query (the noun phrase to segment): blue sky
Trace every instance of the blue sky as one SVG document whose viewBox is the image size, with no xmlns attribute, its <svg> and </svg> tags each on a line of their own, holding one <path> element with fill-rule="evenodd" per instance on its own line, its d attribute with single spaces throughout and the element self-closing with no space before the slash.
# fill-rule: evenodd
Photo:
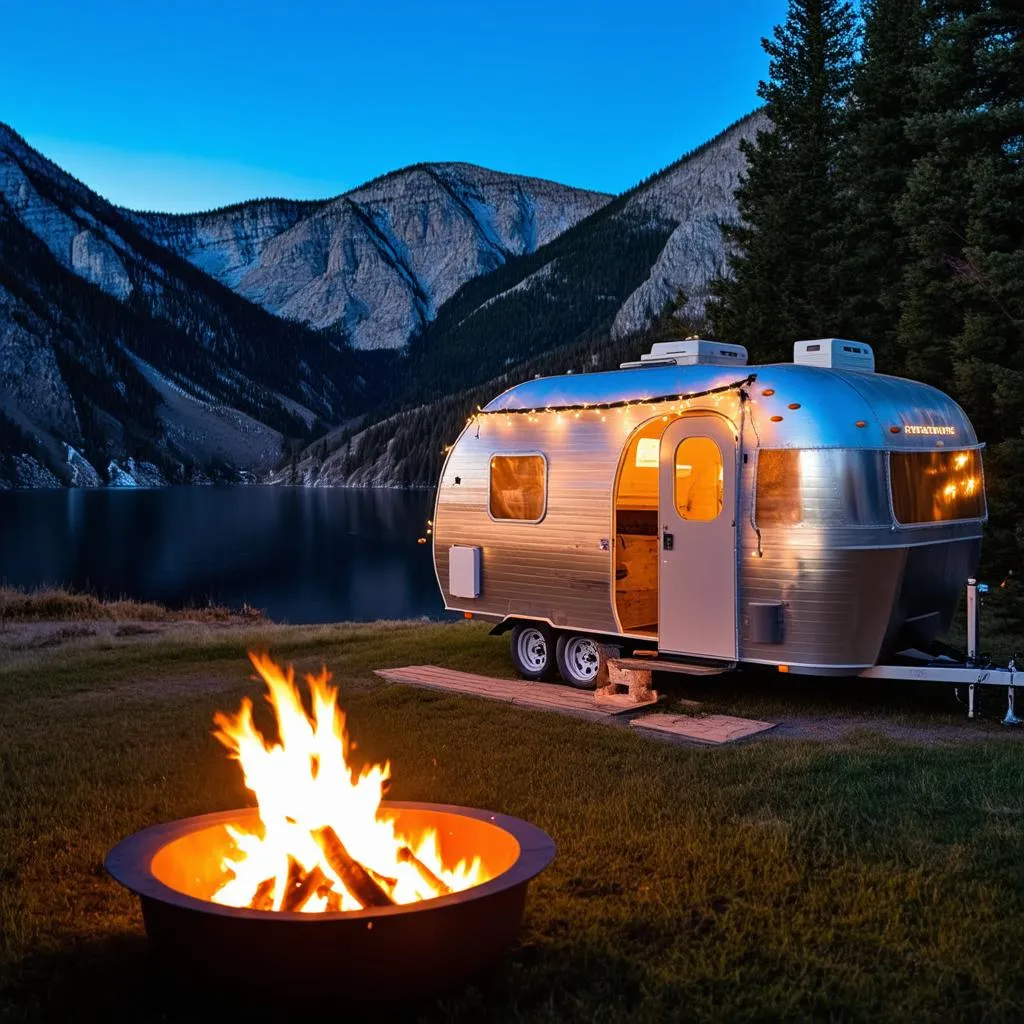
<svg viewBox="0 0 1024 1024">
<path fill-rule="evenodd" d="M 785 0 L 647 0 L 589 4 L 543 0 L 510 3 L 389 0 L 356 3 L 164 0 L 13 0 L 5 6 L 0 44 L 0 118 L 77 177 L 117 203 L 140 209 L 195 210 L 259 196 L 317 197 L 337 194 L 379 174 L 419 161 L 460 160 L 605 191 L 619 192 L 705 140 L 757 105 L 756 86 L 768 68 L 759 40 L 785 17 Z"/>
</svg>

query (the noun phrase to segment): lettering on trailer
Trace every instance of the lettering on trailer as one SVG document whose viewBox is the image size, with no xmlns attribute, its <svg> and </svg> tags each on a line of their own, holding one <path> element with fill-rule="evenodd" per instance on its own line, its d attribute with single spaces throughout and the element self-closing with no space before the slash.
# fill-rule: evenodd
<svg viewBox="0 0 1024 1024">
<path fill-rule="evenodd" d="M 927 425 L 910 424 L 904 423 L 904 431 L 906 435 L 947 436 L 955 436 L 957 433 L 957 428 L 952 425 L 935 425 L 931 424 Z"/>
</svg>

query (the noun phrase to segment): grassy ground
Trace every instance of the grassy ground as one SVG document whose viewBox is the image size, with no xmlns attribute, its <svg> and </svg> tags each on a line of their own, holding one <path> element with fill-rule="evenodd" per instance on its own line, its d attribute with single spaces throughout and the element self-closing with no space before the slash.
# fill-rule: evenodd
<svg viewBox="0 0 1024 1024">
<path fill-rule="evenodd" d="M 559 845 L 556 863 L 532 885 L 521 940 L 506 960 L 468 989 L 413 1013 L 425 1020 L 1019 1020 L 1024 1014 L 1024 786 L 1023 747 L 992 720 L 969 723 L 944 690 L 900 691 L 823 681 L 751 676 L 673 683 L 715 709 L 787 722 L 841 717 L 850 727 L 820 742 L 777 736 L 718 750 L 648 741 L 627 731 L 443 694 L 379 685 L 372 668 L 425 662 L 509 675 L 505 644 L 476 624 L 307 627 L 170 624 L 155 632 L 76 635 L 59 644 L 0 656 L 0 1016 L 12 1019 L 224 1020 L 226 1008 L 173 989 L 148 962 L 137 903 L 104 875 L 102 857 L 118 838 L 155 822 L 247 803 L 238 770 L 211 736 L 211 715 L 256 691 L 244 653 L 252 645 L 311 670 L 325 661 L 343 687 L 352 732 L 364 757 L 392 760 L 395 796 L 494 808 L 530 819 L 549 831 Z M 942 742 L 905 742 L 892 738 L 893 723 L 941 736 Z"/>
<path fill-rule="evenodd" d="M 222 622 L 245 620 L 254 621 L 264 619 L 262 612 L 247 605 L 237 612 L 217 605 L 172 610 L 155 603 L 141 602 L 126 598 L 116 601 L 102 601 L 92 594 L 75 592 L 61 587 L 50 587 L 29 591 L 7 586 L 0 586 L 0 630 L 10 623 L 48 621 L 80 621 L 99 620 L 145 622 L 189 621 Z"/>
</svg>

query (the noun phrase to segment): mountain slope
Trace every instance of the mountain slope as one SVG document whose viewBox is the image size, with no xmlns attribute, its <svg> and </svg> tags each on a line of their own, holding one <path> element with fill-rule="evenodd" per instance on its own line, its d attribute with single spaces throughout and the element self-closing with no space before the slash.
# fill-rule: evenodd
<svg viewBox="0 0 1024 1024">
<path fill-rule="evenodd" d="M 511 260 L 490 275 L 468 282 L 442 308 L 411 345 L 409 375 L 416 384 L 409 401 L 430 402 L 457 388 L 473 386 L 526 360 L 577 341 L 621 338 L 645 329 L 682 290 L 688 299 L 679 313 L 691 322 L 701 317 L 710 279 L 726 271 L 725 252 L 718 225 L 737 216 L 732 192 L 744 165 L 739 140 L 752 137 L 766 122 L 760 111 L 741 120 L 685 158 L 636 186 L 534 253 Z"/>
<path fill-rule="evenodd" d="M 9 438 L 15 430 L 42 454 L 44 466 L 66 483 L 77 480 L 61 442 L 84 451 L 89 468 L 81 466 L 80 482 L 115 478 L 111 462 L 144 456 L 160 466 L 160 475 L 179 477 L 194 470 L 230 473 L 265 466 L 279 457 L 282 437 L 306 437 L 317 422 L 334 423 L 363 410 L 383 393 L 380 383 L 388 379 L 372 358 L 307 329 L 275 318 L 148 238 L 129 218 L 30 148 L 14 131 L 0 125 L 0 405 Z"/>
<path fill-rule="evenodd" d="M 727 268 L 718 224 L 737 217 L 732 192 L 745 163 L 738 145 L 766 123 L 758 112 L 617 198 L 459 164 L 422 164 L 390 174 L 330 201 L 261 200 L 194 216 L 134 212 L 115 208 L 30 148 L 13 132 L 0 124 L 0 486 L 150 482 L 266 474 L 299 444 L 308 447 L 273 479 L 358 485 L 431 483 L 441 447 L 476 402 L 528 373 L 597 368 L 638 352 L 639 335 L 652 328 L 671 336 L 700 320 L 710 281 Z"/>
<path fill-rule="evenodd" d="M 421 164 L 384 176 L 330 201 L 302 204 L 271 199 L 195 215 L 128 214 L 149 236 L 276 315 L 343 334 L 358 349 L 403 349 L 411 335 L 433 319 L 437 309 L 468 280 L 491 271 L 513 257 L 532 252 L 608 202 L 612 197 L 532 178 L 503 174 L 464 163 Z"/>
</svg>

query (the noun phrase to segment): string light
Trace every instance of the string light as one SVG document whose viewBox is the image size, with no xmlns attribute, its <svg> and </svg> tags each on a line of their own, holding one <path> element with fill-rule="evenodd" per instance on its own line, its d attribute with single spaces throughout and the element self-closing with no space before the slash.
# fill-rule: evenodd
<svg viewBox="0 0 1024 1024">
<path fill-rule="evenodd" d="M 598 412 L 605 410 L 620 409 L 624 411 L 636 405 L 652 406 L 669 402 L 677 403 L 673 411 L 686 411 L 694 400 L 709 397 L 717 408 L 721 403 L 722 398 L 727 392 L 738 391 L 742 394 L 742 389 L 756 381 L 756 374 L 750 374 L 746 378 L 721 386 L 687 394 L 664 395 L 634 399 L 626 399 L 595 403 L 572 403 L 545 407 L 544 412 L 570 412 L 579 413 L 591 410 Z M 527 415 L 535 423 L 538 409 L 513 409 L 508 408 L 496 410 L 479 410 L 477 416 L 503 415 L 507 417 L 514 415 Z"/>
<path fill-rule="evenodd" d="M 713 406 L 718 409 L 727 393 L 736 391 L 741 409 L 744 402 L 751 402 L 752 398 L 744 389 L 756 381 L 757 375 L 751 374 L 746 377 L 721 386 L 687 394 L 648 396 L 641 398 L 592 403 L 586 402 L 547 406 L 541 411 L 545 413 L 555 413 L 557 422 L 562 423 L 562 413 L 572 413 L 574 419 L 580 419 L 584 413 L 593 411 L 601 422 L 606 422 L 606 411 L 618 409 L 624 414 L 623 425 L 628 429 L 634 424 L 629 414 L 635 406 L 657 416 L 654 406 L 670 404 L 669 413 L 679 415 L 693 408 L 695 402 L 709 397 Z M 477 423 L 477 438 L 483 417 L 503 416 L 505 425 L 510 428 L 513 416 L 525 415 L 531 423 L 539 422 L 538 409 L 530 408 L 485 410 L 478 405 L 475 413 L 467 418 L 467 426 Z M 441 449 L 441 454 L 446 456 L 455 447 L 453 443 Z M 669 415 L 662 410 L 661 420 L 668 423 Z"/>
</svg>

